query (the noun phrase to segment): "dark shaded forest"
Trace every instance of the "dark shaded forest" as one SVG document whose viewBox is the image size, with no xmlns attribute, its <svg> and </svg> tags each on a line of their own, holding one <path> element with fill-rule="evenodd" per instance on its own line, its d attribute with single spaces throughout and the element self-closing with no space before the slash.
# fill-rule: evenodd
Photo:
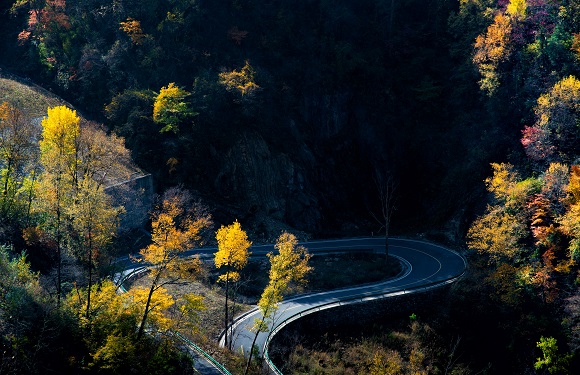
<svg viewBox="0 0 580 375">
<path fill-rule="evenodd" d="M 68 101 L 86 118 L 105 125 L 96 132 L 114 146 L 122 139 L 137 166 L 152 174 L 157 193 L 179 184 L 202 198 L 217 223 L 242 222 L 255 242 L 272 240 L 285 228 L 315 238 L 378 234 L 383 228 L 373 218 L 380 215 L 380 182 L 395 181 L 396 206 L 389 228 L 394 235 L 422 236 L 460 248 L 471 261 L 468 275 L 441 307 L 412 322 L 411 333 L 397 341 L 401 353 L 436 352 L 433 358 L 446 357 L 442 342 L 461 335 L 465 360 L 455 373 L 573 373 L 578 367 L 580 320 L 578 261 L 580 257 L 580 79 L 580 0 L 410 0 L 318 1 L 188 0 L 19 0 L 0 3 L 0 68 L 48 89 Z M 54 211 L 58 219 L 48 226 L 56 235 L 49 242 L 31 232 L 28 214 L 4 205 L 13 168 L 7 158 L 0 161 L 4 183 L 2 240 L 23 248 L 48 246 L 60 257 L 60 209 Z M 34 300 L 38 288 L 22 257 L 10 260 L 8 248 L 0 254 L 0 265 L 9 273 L 27 275 L 21 285 L 8 285 L 1 288 L 23 288 L 54 333 L 66 325 L 66 316 Z M 106 327 L 114 339 L 95 338 L 113 357 L 131 323 L 119 321 L 116 327 Z M 399 372 L 385 372 L 389 361 L 408 360 L 383 350 L 381 356 L 364 370 L 374 373 L 406 373 L 401 364 Z M 170 353 L 167 366 L 177 369 L 184 360 L 173 347 L 155 346 L 156 353 Z M 75 368 L 98 372 L 95 368 L 67 362 L 64 354 L 55 369 Z M 91 254 L 85 264 L 90 296 L 93 262 Z M 429 367 L 424 360 L 421 367 L 426 373 L 443 371 L 434 359 Z M 26 363 L 50 363 L 48 358 L 36 361 L 27 356 Z M 115 146 L 114 150 L 125 158 L 129 154 Z M 0 108 L 3 122 L 10 110 Z M 28 333 L 10 331 L 15 339 Z M 64 353 L 75 352 L 73 348 L 58 347 Z M 144 338 L 138 345 L 155 345 Z M 62 342 L 56 332 L 49 338 Z M 31 312 L 28 321 L 39 319 Z"/>
<path fill-rule="evenodd" d="M 247 220 L 266 235 L 273 219 L 313 234 L 340 235 L 343 223 L 353 223 L 365 234 L 378 230 L 370 214 L 377 204 L 376 175 L 393 175 L 400 185 L 398 209 L 393 223 L 403 232 L 441 226 L 450 218 L 466 219 L 462 211 L 471 209 L 475 197 L 481 198 L 481 181 L 489 171 L 487 161 L 500 159 L 508 149 L 517 148 L 517 108 L 492 104 L 478 92 L 478 75 L 471 62 L 474 39 L 489 23 L 484 4 L 457 13 L 459 4 L 453 1 L 401 2 L 366 1 L 358 3 L 309 1 L 293 4 L 283 1 L 218 3 L 201 1 L 84 1 L 74 4 L 27 2 L 14 7 L 4 3 L 3 42 L 1 62 L 16 73 L 32 78 L 78 106 L 82 113 L 104 123 L 124 139 L 138 165 L 155 176 L 159 189 L 179 183 L 203 193 L 225 211 L 223 216 Z M 172 83 L 184 90 L 191 115 L 179 118 L 173 131 L 159 132 L 164 126 L 153 121 L 152 108 L 157 92 Z M 222 73 L 245 72 L 245 79 L 255 84 L 246 91 L 219 78 Z M 40 10 L 31 26 L 31 8 Z"/>
</svg>

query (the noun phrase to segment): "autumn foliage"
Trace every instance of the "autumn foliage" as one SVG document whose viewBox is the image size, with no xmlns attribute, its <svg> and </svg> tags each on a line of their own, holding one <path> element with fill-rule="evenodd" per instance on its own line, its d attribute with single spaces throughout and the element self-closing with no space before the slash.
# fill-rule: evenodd
<svg viewBox="0 0 580 375">
<path fill-rule="evenodd" d="M 216 233 L 216 237 L 218 248 L 214 258 L 214 264 L 222 273 L 217 280 L 225 284 L 224 330 L 225 334 L 225 345 L 231 348 L 231 336 L 228 340 L 228 326 L 233 318 L 229 305 L 231 289 L 231 285 L 240 280 L 240 271 L 247 265 L 250 254 L 248 250 L 252 243 L 248 238 L 246 233 L 241 227 L 240 222 L 236 221 L 228 226 L 222 226 Z"/>
</svg>

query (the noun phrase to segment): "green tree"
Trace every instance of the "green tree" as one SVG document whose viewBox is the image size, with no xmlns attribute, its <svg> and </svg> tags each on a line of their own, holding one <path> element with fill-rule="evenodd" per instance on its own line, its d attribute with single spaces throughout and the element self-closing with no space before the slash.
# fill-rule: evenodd
<svg viewBox="0 0 580 375">
<path fill-rule="evenodd" d="M 225 284 L 224 340 L 226 347 L 231 347 L 231 338 L 228 342 L 228 326 L 230 322 L 229 306 L 230 284 L 239 281 L 240 277 L 239 271 L 247 265 L 249 254 L 248 250 L 252 243 L 248 239 L 246 232 L 241 227 L 240 222 L 236 221 L 227 227 L 222 226 L 216 233 L 216 239 L 218 243 L 218 250 L 215 254 L 214 262 L 217 269 L 224 268 L 225 273 L 219 276 L 219 280 Z"/>
<path fill-rule="evenodd" d="M 534 368 L 537 370 L 544 368 L 551 374 L 567 374 L 568 370 L 567 368 L 571 359 L 571 354 L 563 355 L 559 354 L 558 351 L 557 340 L 553 337 L 546 337 L 542 336 L 536 345 L 542 352 L 542 357 L 538 358 L 534 364 Z"/>
<path fill-rule="evenodd" d="M 259 333 L 267 330 L 269 325 L 273 320 L 274 315 L 278 308 L 278 304 L 282 301 L 284 296 L 292 289 L 303 285 L 307 282 L 306 277 L 312 268 L 307 264 L 311 256 L 303 246 L 297 246 L 298 242 L 294 235 L 284 231 L 279 237 L 275 246 L 278 254 L 269 253 L 268 258 L 270 259 L 271 267 L 269 273 L 269 282 L 264 290 L 258 303 L 258 307 L 261 313 L 261 317 L 255 319 L 252 329 L 255 333 L 246 365 L 245 374 L 248 374 L 249 369 L 251 362 L 253 349 Z"/>
<path fill-rule="evenodd" d="M 0 313 L 0 373 L 21 374 L 40 374 L 48 372 L 59 373 L 78 373 L 79 369 L 62 354 L 70 349 L 69 344 L 82 346 L 73 333 L 75 328 L 64 323 L 67 317 L 61 310 L 56 310 L 50 304 L 44 289 L 42 288 L 38 273 L 32 272 L 24 254 L 14 256 L 14 248 L 0 245 Z"/>
<path fill-rule="evenodd" d="M 162 87 L 154 102 L 153 113 L 153 119 L 155 122 L 164 125 L 160 131 L 162 133 L 169 132 L 178 133 L 179 129 L 179 124 L 186 118 L 197 115 L 197 113 L 192 110 L 190 103 L 185 100 L 191 94 L 177 86 L 172 82 L 166 87 Z"/>
</svg>

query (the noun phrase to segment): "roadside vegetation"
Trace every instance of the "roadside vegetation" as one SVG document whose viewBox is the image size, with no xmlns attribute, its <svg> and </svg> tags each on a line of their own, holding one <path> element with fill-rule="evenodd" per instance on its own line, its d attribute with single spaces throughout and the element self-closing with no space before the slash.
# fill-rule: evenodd
<svg viewBox="0 0 580 375">
<path fill-rule="evenodd" d="M 225 299 L 225 291 L 222 285 L 216 283 L 218 272 L 212 261 L 207 260 L 202 262 L 202 272 L 196 280 L 172 284 L 167 287 L 168 294 L 172 295 L 175 300 L 180 300 L 184 295 L 191 294 L 203 296 L 203 308 L 197 312 L 197 324 L 195 329 L 180 331 L 186 336 L 224 364 L 233 373 L 244 372 L 243 359 L 217 346 L 217 341 L 223 330 L 223 315 Z M 396 276 L 401 272 L 400 263 L 394 258 L 390 261 L 388 271 L 384 273 L 384 254 L 362 253 L 341 253 L 326 255 L 315 255 L 309 261 L 310 271 L 307 276 L 307 281 L 302 288 L 286 294 L 289 298 L 295 293 L 308 293 L 328 291 L 337 288 L 355 286 L 385 280 Z M 236 301 L 235 308 L 231 308 L 230 312 L 234 317 L 255 307 L 261 294 L 268 282 L 267 272 L 269 263 L 267 258 L 250 258 L 248 264 L 241 273 L 239 285 L 232 297 Z M 127 285 L 130 289 L 136 286 L 144 285 L 147 281 L 143 278 L 137 278 Z M 356 272 L 357 277 L 349 277 Z"/>
</svg>

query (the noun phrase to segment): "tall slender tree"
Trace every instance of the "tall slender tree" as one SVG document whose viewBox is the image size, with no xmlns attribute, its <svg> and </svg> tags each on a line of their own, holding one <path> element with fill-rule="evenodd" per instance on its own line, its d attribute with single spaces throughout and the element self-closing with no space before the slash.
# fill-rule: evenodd
<svg viewBox="0 0 580 375">
<path fill-rule="evenodd" d="M 216 237 L 218 244 L 218 251 L 216 252 L 214 261 L 217 268 L 225 268 L 225 273 L 219 276 L 219 281 L 224 282 L 225 286 L 224 330 L 225 346 L 231 348 L 231 336 L 228 341 L 228 326 L 230 322 L 229 309 L 228 302 L 229 304 L 230 284 L 239 281 L 240 277 L 239 271 L 247 265 L 249 254 L 248 250 L 252 243 L 248 239 L 246 232 L 242 230 L 240 223 L 237 221 L 226 227 L 222 226 L 216 233 Z"/>
<path fill-rule="evenodd" d="M 0 106 L 0 216 L 7 218 L 13 214 L 17 199 L 18 192 L 25 182 L 27 175 L 27 166 L 30 166 L 34 159 L 34 128 L 32 124 L 26 120 L 22 112 L 14 106 L 4 101 Z"/>
<path fill-rule="evenodd" d="M 80 120 L 75 111 L 63 106 L 48 108 L 48 116 L 43 119 L 41 123 L 43 128 L 40 143 L 41 158 L 40 159 L 43 170 L 38 188 L 38 202 L 41 210 L 47 213 L 43 225 L 52 235 L 56 243 L 57 271 L 56 283 L 57 305 L 60 305 L 62 290 L 62 274 L 61 276 L 65 209 L 70 202 L 66 200 L 71 197 L 69 191 L 72 184 L 70 171 L 74 169 L 77 164 L 77 148 L 80 131 Z"/>
<path fill-rule="evenodd" d="M 89 319 L 91 295 L 95 265 L 96 255 L 102 252 L 116 232 L 119 214 L 124 210 L 119 206 L 115 206 L 110 198 L 105 192 L 105 185 L 129 178 L 132 169 L 129 152 L 124 145 L 123 139 L 107 134 L 95 124 L 85 122 L 81 128 L 81 120 L 75 111 L 63 106 L 48 109 L 48 116 L 42 122 L 43 130 L 40 144 L 42 173 L 37 188 L 37 206 L 42 218 L 42 225 L 53 235 L 56 245 L 57 261 L 57 300 L 60 304 L 62 278 L 61 274 L 62 254 L 65 245 L 81 261 L 86 271 L 88 286 L 86 315 Z"/>
<path fill-rule="evenodd" d="M 69 242 L 72 252 L 84 265 L 88 284 L 86 317 L 90 319 L 90 303 L 94 272 L 99 255 L 103 256 L 105 250 L 117 232 L 119 217 L 124 211 L 119 202 L 113 202 L 111 197 L 104 191 L 107 185 L 128 179 L 132 171 L 129 151 L 125 148 L 123 139 L 112 135 L 107 135 L 98 125 L 91 123 L 83 123 L 76 144 L 74 168 L 70 170 L 72 186 L 70 203 L 67 207 L 66 212 L 70 225 Z"/>
<path fill-rule="evenodd" d="M 167 293 L 164 286 L 178 281 L 188 276 L 193 267 L 194 271 L 199 265 L 199 262 L 181 258 L 182 254 L 193 247 L 204 229 L 210 226 L 211 218 L 207 215 L 202 214 L 203 210 L 187 210 L 190 202 L 190 197 L 188 193 L 178 188 L 174 188 L 167 191 L 162 198 L 160 203 L 152 215 L 152 243 L 145 248 L 141 250 L 142 261 L 150 266 L 148 287 L 142 288 L 134 288 L 129 293 L 142 302 L 141 318 L 137 335 L 137 341 L 142 337 L 149 317 L 153 313 L 173 305 L 168 301 L 172 298 Z"/>
<path fill-rule="evenodd" d="M 248 357 L 244 374 L 248 374 L 249 368 L 251 363 L 253 348 L 260 332 L 267 331 L 269 325 L 272 321 L 279 304 L 283 299 L 284 295 L 288 293 L 292 288 L 301 286 L 307 282 L 306 277 L 311 268 L 308 264 L 310 257 L 306 249 L 302 246 L 297 246 L 298 242 L 295 236 L 290 233 L 285 232 L 280 235 L 275 246 L 277 254 L 269 253 L 268 258 L 270 259 L 271 267 L 269 273 L 269 281 L 260 298 L 258 305 L 261 313 L 261 317 L 255 319 L 254 325 L 252 329 L 255 333 Z"/>
<path fill-rule="evenodd" d="M 398 185 L 393 176 L 388 172 L 385 176 L 377 171 L 375 174 L 375 182 L 379 194 L 380 208 L 380 216 L 372 215 L 381 226 L 379 230 L 385 228 L 385 262 L 388 262 L 389 248 L 388 238 L 393 214 L 396 209 L 396 203 L 397 199 L 396 192 Z"/>
<path fill-rule="evenodd" d="M 87 300 L 85 313 L 86 319 L 90 322 L 92 286 L 94 281 L 94 272 L 97 260 L 102 251 L 109 245 L 117 230 L 119 217 L 123 211 L 122 207 L 111 204 L 110 197 L 98 185 L 94 180 L 86 179 L 78 183 L 75 201 L 66 208 L 67 217 L 71 218 L 71 228 L 73 232 L 71 240 L 75 254 L 82 262 L 86 270 L 88 287 L 86 292 Z"/>
</svg>

